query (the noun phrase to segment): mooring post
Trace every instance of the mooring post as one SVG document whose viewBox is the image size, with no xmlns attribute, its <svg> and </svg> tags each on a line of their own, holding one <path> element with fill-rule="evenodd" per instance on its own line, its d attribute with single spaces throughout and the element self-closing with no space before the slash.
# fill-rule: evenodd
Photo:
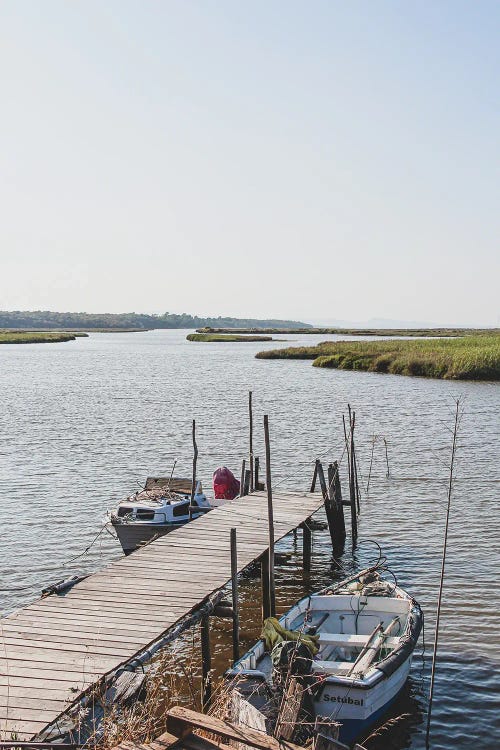
<svg viewBox="0 0 500 750">
<path fill-rule="evenodd" d="M 322 465 L 319 460 L 317 463 L 317 476 L 319 480 L 321 489 L 323 496 L 324 500 L 326 501 L 328 497 L 328 491 Z"/>
<path fill-rule="evenodd" d="M 253 418 L 252 395 L 252 391 L 249 391 L 249 400 L 248 404 L 249 412 L 249 450 L 250 472 L 250 492 L 253 492 L 255 488 L 254 481 L 254 466 L 253 443 Z"/>
<path fill-rule="evenodd" d="M 327 510 L 327 515 L 334 554 L 343 548 L 346 536 L 344 515 L 340 490 L 340 482 L 338 476 L 338 462 L 328 464 L 328 505 L 325 500 L 325 507 Z M 340 503 L 337 496 L 338 490 L 340 497 Z"/>
<path fill-rule="evenodd" d="M 269 580 L 269 557 L 267 552 L 260 557 L 261 567 L 261 575 L 262 597 L 262 620 L 264 620 L 271 616 L 270 609 Z"/>
<path fill-rule="evenodd" d="M 390 476 L 389 462 L 388 455 L 388 450 L 386 438 L 384 436 L 383 440 L 385 448 L 386 466 L 386 477 L 389 478 Z"/>
<path fill-rule="evenodd" d="M 245 472 L 246 462 L 243 458 L 242 465 L 240 479 L 240 492 L 239 496 L 241 497 L 245 495 Z"/>
<path fill-rule="evenodd" d="M 354 439 L 355 417 L 354 413 L 351 416 L 351 409 L 349 405 L 350 435 L 349 468 L 349 482 L 350 494 L 351 516 L 351 525 L 352 541 L 354 545 L 357 538 L 357 504 L 355 484 L 355 466 Z"/>
<path fill-rule="evenodd" d="M 332 501 L 332 495 L 331 486 L 333 478 L 332 468 L 332 464 L 329 464 L 328 469 L 328 486 L 325 482 L 325 487 L 323 490 L 323 483 L 325 480 L 323 467 L 321 463 L 319 463 L 318 472 L 323 491 L 324 503 L 332 545 L 334 549 L 338 546 L 336 536 L 337 516 L 336 509 Z"/>
<path fill-rule="evenodd" d="M 339 541 L 339 546 L 343 546 L 346 538 L 345 520 L 344 516 L 342 495 L 338 462 L 336 460 L 333 464 L 333 475 L 332 498 L 334 505 L 337 509 L 338 517 L 337 523 L 339 528 L 337 534 Z"/>
<path fill-rule="evenodd" d="M 269 604 L 270 616 L 274 617 L 276 612 L 275 593 L 274 560 L 274 523 L 271 478 L 271 464 L 270 443 L 268 415 L 264 415 L 264 424 L 266 455 L 266 480 L 268 507 L 268 519 L 269 541 L 268 553 L 269 577 Z"/>
<path fill-rule="evenodd" d="M 315 492 L 316 482 L 318 471 L 318 464 L 320 463 L 319 459 L 316 459 L 315 464 L 315 466 L 312 479 L 311 484 L 310 492 L 312 493 Z"/>
<path fill-rule="evenodd" d="M 231 528 L 230 535 L 231 561 L 232 600 L 232 609 L 233 613 L 232 622 L 232 635 L 233 657 L 233 663 L 237 662 L 239 658 L 239 611 L 238 606 L 239 602 L 238 589 L 238 574 L 237 551 L 237 535 L 236 528 Z"/>
<path fill-rule="evenodd" d="M 306 519 L 301 525 L 303 536 L 303 572 L 306 577 L 309 577 L 311 569 L 312 534 L 311 530 Z"/>
<path fill-rule="evenodd" d="M 254 487 L 255 491 L 260 489 L 259 482 L 259 469 L 260 461 L 259 457 L 255 457 L 254 460 Z"/>
<path fill-rule="evenodd" d="M 201 646 L 202 668 L 202 707 L 204 712 L 207 709 L 210 703 L 212 694 L 211 675 L 211 662 L 210 637 L 209 616 L 205 615 L 201 620 Z"/>
<path fill-rule="evenodd" d="M 250 493 L 251 479 L 251 471 L 248 469 L 245 470 L 244 488 L 244 492 L 245 496 L 249 495 Z"/>
<path fill-rule="evenodd" d="M 192 520 L 192 511 L 194 504 L 194 499 L 196 488 L 196 474 L 197 464 L 198 450 L 196 440 L 196 423 L 194 419 L 192 422 L 192 431 L 193 453 L 192 483 L 190 504 L 189 511 L 189 519 Z"/>
</svg>

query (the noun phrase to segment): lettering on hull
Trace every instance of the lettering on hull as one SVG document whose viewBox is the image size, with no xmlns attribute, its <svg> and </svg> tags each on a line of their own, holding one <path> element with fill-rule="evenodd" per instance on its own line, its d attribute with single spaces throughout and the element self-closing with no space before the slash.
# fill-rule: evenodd
<svg viewBox="0 0 500 750">
<path fill-rule="evenodd" d="M 324 693 L 322 697 L 322 701 L 326 702 L 330 702 L 358 706 L 363 706 L 365 701 L 361 699 L 352 698 L 349 696 L 329 695 Z"/>
</svg>

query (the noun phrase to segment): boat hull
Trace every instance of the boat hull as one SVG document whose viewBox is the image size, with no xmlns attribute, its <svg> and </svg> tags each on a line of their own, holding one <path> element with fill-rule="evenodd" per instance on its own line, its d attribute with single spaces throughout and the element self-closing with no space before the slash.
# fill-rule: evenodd
<svg viewBox="0 0 500 750">
<path fill-rule="evenodd" d="M 137 549 L 159 537 L 169 533 L 180 526 L 184 525 L 184 522 L 168 524 L 141 524 L 137 523 L 113 524 L 114 529 L 116 533 L 125 555 L 129 555 Z"/>
<path fill-rule="evenodd" d="M 375 724 L 378 720 L 390 707 L 404 686 L 410 670 L 411 662 L 411 656 L 393 674 L 384 677 L 371 687 L 358 687 L 340 684 L 333 678 L 327 678 L 322 685 L 313 702 L 315 714 L 341 723 L 340 735 L 339 739 L 343 742 L 348 743 L 353 741 Z"/>
</svg>

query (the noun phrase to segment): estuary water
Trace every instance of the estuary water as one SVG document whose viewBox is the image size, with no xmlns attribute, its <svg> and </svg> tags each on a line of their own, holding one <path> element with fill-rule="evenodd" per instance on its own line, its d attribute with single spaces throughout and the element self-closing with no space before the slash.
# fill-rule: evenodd
<svg viewBox="0 0 500 750">
<path fill-rule="evenodd" d="M 143 485 L 146 476 L 166 474 L 177 459 L 176 475 L 191 475 L 191 420 L 196 418 L 199 453 L 198 474 L 209 489 L 214 468 L 227 464 L 237 475 L 248 450 L 248 390 L 253 390 L 256 452 L 264 457 L 262 415 L 270 414 L 273 487 L 307 490 L 317 456 L 326 462 L 340 458 L 343 451 L 342 414 L 350 403 L 356 412 L 357 445 L 362 489 L 359 545 L 353 552 L 349 537 L 341 563 L 348 570 L 363 566 L 375 558 L 371 538 L 380 544 L 400 584 L 418 599 L 425 613 L 425 656 L 422 647 L 416 653 L 408 689 L 391 715 L 410 714 L 380 747 L 423 748 L 430 664 L 442 548 L 455 398 L 463 398 L 456 480 L 453 495 L 431 736 L 433 748 L 499 748 L 498 687 L 499 641 L 496 595 L 500 573 L 498 545 L 498 451 L 500 395 L 499 384 L 454 382 L 312 368 L 310 361 L 270 361 L 254 359 L 261 349 L 340 337 L 279 335 L 280 343 L 187 343 L 185 330 L 93 335 L 69 343 L 0 346 L 0 608 L 3 615 L 34 600 L 44 586 L 73 573 L 94 571 L 122 554 L 118 543 L 102 529 L 105 512 L 123 497 Z M 300 548 L 291 537 L 279 545 L 291 554 L 277 568 L 278 604 L 282 611 L 307 591 L 323 587 L 338 571 L 332 560 L 328 532 L 315 531 L 311 580 L 302 578 Z M 250 644 L 260 633 L 259 581 L 247 579 L 241 585 L 243 645 Z M 227 665 L 230 641 L 227 627 L 213 631 L 219 672 Z M 369 488 L 366 492 L 373 446 L 373 460 Z M 345 459 L 340 471 L 346 489 Z M 383 440 L 388 446 L 389 478 Z"/>
</svg>

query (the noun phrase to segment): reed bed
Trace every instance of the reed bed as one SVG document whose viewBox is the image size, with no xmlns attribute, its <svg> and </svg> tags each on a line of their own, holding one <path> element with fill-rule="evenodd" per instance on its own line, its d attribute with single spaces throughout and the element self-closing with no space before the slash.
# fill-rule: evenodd
<svg viewBox="0 0 500 750">
<path fill-rule="evenodd" d="M 315 367 L 417 376 L 463 380 L 485 380 L 496 381 L 500 379 L 500 333 L 489 334 L 447 339 L 366 341 L 360 342 L 323 342 L 313 347 L 294 347 L 260 352 L 256 356 L 262 359 L 311 359 Z"/>
</svg>

